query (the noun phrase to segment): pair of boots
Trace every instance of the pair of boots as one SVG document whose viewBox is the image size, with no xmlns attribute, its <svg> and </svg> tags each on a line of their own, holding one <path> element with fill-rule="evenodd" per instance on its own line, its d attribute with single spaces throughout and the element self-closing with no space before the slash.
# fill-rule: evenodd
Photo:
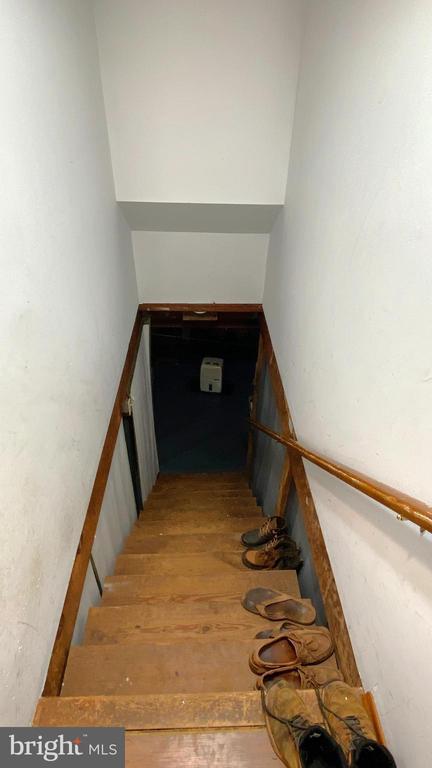
<svg viewBox="0 0 432 768">
<path fill-rule="evenodd" d="M 271 569 L 281 567 L 289 569 L 297 569 L 301 566 L 300 550 L 293 539 L 289 537 L 284 518 L 279 516 L 275 516 L 267 519 L 259 529 L 255 529 L 242 534 L 241 541 L 247 549 L 242 556 L 243 564 L 252 569 Z"/>
<path fill-rule="evenodd" d="M 315 690 L 326 727 L 317 722 L 312 710 L 299 695 L 286 681 L 279 679 L 262 689 L 263 708 L 270 740 L 275 751 L 284 764 L 290 768 L 396 768 L 395 762 L 389 751 L 375 740 L 375 732 L 366 710 L 363 706 L 360 693 L 343 682 L 336 680 Z"/>
</svg>

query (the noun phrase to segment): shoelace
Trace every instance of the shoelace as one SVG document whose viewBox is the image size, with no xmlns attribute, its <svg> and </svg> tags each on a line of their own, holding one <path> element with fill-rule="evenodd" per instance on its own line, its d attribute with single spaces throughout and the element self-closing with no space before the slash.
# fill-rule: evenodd
<svg viewBox="0 0 432 768">
<path fill-rule="evenodd" d="M 297 715 L 292 718 L 284 718 L 277 715 L 270 710 L 266 702 L 267 691 L 263 689 L 261 692 L 262 706 L 269 717 L 276 720 L 282 724 L 287 726 L 293 731 L 296 738 L 311 727 L 311 723 L 306 718 L 301 715 Z"/>
<path fill-rule="evenodd" d="M 274 535 L 272 539 L 271 539 L 266 543 L 264 547 L 264 551 L 269 551 L 275 547 L 277 546 L 280 541 L 280 538 L 276 535 Z"/>
<path fill-rule="evenodd" d="M 364 741 L 366 737 L 362 729 L 359 719 L 354 715 L 343 718 L 324 704 L 320 692 L 320 687 L 314 685 L 319 705 L 324 718 L 329 726 L 327 713 L 329 713 L 342 723 L 351 731 L 355 738 L 353 740 L 354 744 L 356 744 L 360 741 Z"/>
<path fill-rule="evenodd" d="M 272 531 L 272 521 L 273 520 L 269 519 L 261 526 L 260 530 L 260 534 L 261 536 L 265 536 Z"/>
</svg>

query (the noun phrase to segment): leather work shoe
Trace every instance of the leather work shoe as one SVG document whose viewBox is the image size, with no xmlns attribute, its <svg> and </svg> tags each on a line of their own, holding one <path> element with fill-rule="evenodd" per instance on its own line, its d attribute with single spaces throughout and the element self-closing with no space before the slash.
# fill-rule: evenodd
<svg viewBox="0 0 432 768">
<path fill-rule="evenodd" d="M 279 516 L 268 517 L 260 527 L 241 534 L 241 542 L 247 547 L 254 548 L 266 543 L 273 538 L 275 533 L 283 533 L 287 534 L 285 519 Z"/>
<path fill-rule="evenodd" d="M 327 684 L 334 681 L 343 681 L 343 677 L 340 671 L 336 667 L 326 666 L 319 666 L 314 668 L 313 666 L 300 666 L 293 669 L 292 667 L 280 667 L 269 671 L 257 678 L 256 686 L 258 690 L 265 689 L 272 685 L 275 681 L 284 680 L 292 689 L 299 690 L 316 688 Z"/>
<path fill-rule="evenodd" d="M 268 734 L 273 748 L 276 754 L 284 764 L 290 768 L 346 768 L 346 762 L 342 750 L 329 733 L 316 722 L 312 712 L 295 690 L 283 680 L 279 680 L 262 692 L 262 701 Z"/>
<path fill-rule="evenodd" d="M 306 664 L 315 664 L 326 660 L 333 653 L 333 645 L 329 631 L 323 627 L 309 627 L 290 630 L 280 634 L 275 638 L 263 641 L 255 641 L 255 647 L 250 656 L 249 663 L 251 669 L 254 673 L 259 675 L 282 666 L 294 668 Z"/>
<path fill-rule="evenodd" d="M 284 568 L 297 570 L 300 566 L 302 562 L 300 558 L 300 551 L 295 544 L 290 538 L 280 534 L 276 534 L 269 542 L 257 549 L 249 549 L 243 552 L 242 557 L 243 564 L 249 568 L 259 570 L 263 569 Z"/>
<path fill-rule="evenodd" d="M 357 768 L 396 768 L 394 760 L 390 753 L 384 746 L 377 743 L 374 727 L 362 702 L 361 695 L 357 690 L 342 682 L 330 682 L 317 692 L 321 707 L 331 733 L 341 746 L 347 758 L 348 765 Z"/>
</svg>

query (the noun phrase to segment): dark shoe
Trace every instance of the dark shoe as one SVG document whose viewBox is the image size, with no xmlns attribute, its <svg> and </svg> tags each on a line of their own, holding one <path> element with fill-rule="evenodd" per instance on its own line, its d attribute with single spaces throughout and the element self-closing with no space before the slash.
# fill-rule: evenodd
<svg viewBox="0 0 432 768">
<path fill-rule="evenodd" d="M 322 687 L 317 693 L 325 718 L 334 737 L 342 747 L 350 766 L 358 768 L 396 768 L 395 763 L 389 751 L 377 743 L 375 729 L 363 704 L 360 692 L 342 682 L 332 682 Z"/>
<path fill-rule="evenodd" d="M 276 590 L 259 587 L 247 591 L 241 603 L 245 609 L 253 613 L 272 621 L 287 621 L 303 625 L 313 624 L 316 617 L 316 612 L 314 607 L 308 600 L 300 599 Z"/>
<path fill-rule="evenodd" d="M 260 546 L 268 542 L 273 538 L 275 533 L 285 533 L 287 536 L 286 526 L 284 518 L 279 516 L 275 516 L 267 518 L 260 528 L 254 529 L 242 534 L 241 539 L 242 543 L 248 548 L 252 548 Z"/>
<path fill-rule="evenodd" d="M 387 748 L 372 740 L 367 740 L 358 745 L 352 756 L 352 768 L 396 768 L 396 764 L 391 754 Z"/>
<path fill-rule="evenodd" d="M 294 689 L 285 680 L 277 680 L 266 690 L 262 690 L 262 700 L 267 729 L 271 743 L 276 754 L 288 768 L 348 768 L 342 750 L 327 731 L 314 721 L 314 714 Z"/>
<path fill-rule="evenodd" d="M 301 564 L 300 551 L 294 543 L 294 547 L 291 539 L 282 535 L 276 535 L 268 543 L 258 549 L 249 549 L 242 553 L 242 558 L 243 564 L 249 568 L 258 570 L 263 569 L 285 568 L 297 570 Z"/>
</svg>

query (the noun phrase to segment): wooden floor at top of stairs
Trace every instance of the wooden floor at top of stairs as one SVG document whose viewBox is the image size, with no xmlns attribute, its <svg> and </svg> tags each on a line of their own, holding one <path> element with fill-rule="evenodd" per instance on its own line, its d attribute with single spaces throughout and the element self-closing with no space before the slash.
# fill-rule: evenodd
<svg viewBox="0 0 432 768">
<path fill-rule="evenodd" d="M 246 591 L 257 585 L 257 573 L 245 568 L 244 570 L 213 575 L 202 575 L 198 578 L 193 576 L 179 575 L 175 577 L 152 574 L 148 576 L 139 574 L 123 575 L 108 577 L 105 581 L 101 605 L 130 605 L 138 603 L 153 604 L 158 604 L 161 597 L 168 597 L 172 599 L 181 599 L 189 595 L 198 600 L 203 596 L 238 595 L 239 602 Z M 274 570 L 264 570 L 259 573 L 259 585 L 279 590 L 297 597 L 300 595 L 296 571 Z"/>
</svg>

